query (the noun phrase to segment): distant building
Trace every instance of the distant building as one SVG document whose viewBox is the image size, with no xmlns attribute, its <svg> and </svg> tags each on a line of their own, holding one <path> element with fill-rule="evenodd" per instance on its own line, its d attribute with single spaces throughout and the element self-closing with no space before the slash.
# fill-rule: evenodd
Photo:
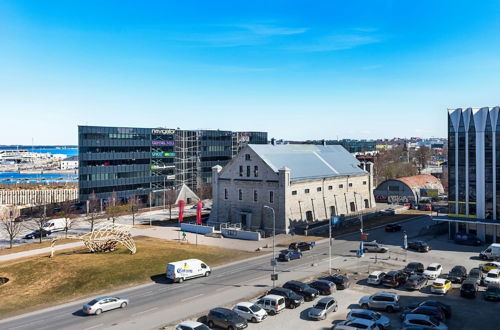
<svg viewBox="0 0 500 330">
<path fill-rule="evenodd" d="M 289 233 L 295 222 L 311 222 L 328 219 L 337 215 L 346 215 L 374 207 L 375 203 L 372 192 L 373 188 L 373 180 L 370 173 L 362 169 L 363 165 L 342 146 L 306 145 L 287 144 L 283 145 L 254 145 L 250 144 L 242 149 L 224 168 L 216 165 L 213 169 L 212 187 L 213 191 L 213 205 L 209 223 L 239 223 L 243 228 L 256 231 L 261 230 L 268 233 L 272 232 L 273 219 L 270 207 L 276 212 L 276 233 Z"/>
<path fill-rule="evenodd" d="M 63 159 L 61 162 L 61 170 L 69 170 L 78 169 L 78 156 L 74 156 Z"/>
<path fill-rule="evenodd" d="M 423 200 L 437 197 L 440 195 L 444 194 L 444 189 L 439 179 L 429 174 L 422 174 L 413 176 L 387 180 L 379 184 L 377 188 L 374 191 L 375 200 L 378 202 L 401 203 L 418 203 Z"/>
</svg>

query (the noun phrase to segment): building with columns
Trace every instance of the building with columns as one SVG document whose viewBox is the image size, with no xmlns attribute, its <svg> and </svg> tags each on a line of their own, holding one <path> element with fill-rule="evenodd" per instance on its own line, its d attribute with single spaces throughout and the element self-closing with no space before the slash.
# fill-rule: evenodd
<svg viewBox="0 0 500 330">
<path fill-rule="evenodd" d="M 449 213 L 447 217 L 438 217 L 434 220 L 449 221 L 450 238 L 457 233 L 469 233 L 476 234 L 478 238 L 487 242 L 500 242 L 500 133 L 499 106 L 494 107 L 448 109 L 448 158 L 449 184 L 448 193 Z"/>
<path fill-rule="evenodd" d="M 374 207 L 375 203 L 373 195 L 373 179 L 369 170 L 344 148 L 338 145 L 256 145 L 248 144 L 224 167 L 214 166 L 212 172 L 213 205 L 209 223 L 216 224 L 224 223 L 241 224 L 243 229 L 271 233 L 273 226 L 273 208 L 275 215 L 277 233 L 289 233 L 296 223 L 312 222 L 329 219 L 333 216 L 346 215 Z"/>
</svg>

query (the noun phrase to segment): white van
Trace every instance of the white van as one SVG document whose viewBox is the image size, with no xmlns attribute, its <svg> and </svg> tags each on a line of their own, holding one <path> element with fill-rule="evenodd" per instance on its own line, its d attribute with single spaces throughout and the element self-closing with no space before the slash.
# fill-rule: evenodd
<svg viewBox="0 0 500 330">
<path fill-rule="evenodd" d="M 495 244 L 491 244 L 488 248 L 481 252 L 480 253 L 479 258 L 485 260 L 494 260 L 498 258 L 500 258 L 500 244 L 498 243 L 493 243 Z"/>
<path fill-rule="evenodd" d="M 283 310 L 284 310 L 286 306 L 284 297 L 278 295 L 274 295 L 270 294 L 272 295 L 267 295 L 259 299 L 256 303 L 256 305 L 260 307 L 265 310 L 265 311 L 271 315 L 274 315 L 279 313 Z"/>
<path fill-rule="evenodd" d="M 197 277 L 209 276 L 212 270 L 205 263 L 200 260 L 196 259 L 188 259 L 185 260 L 174 262 L 167 264 L 166 269 L 166 277 L 172 281 L 182 283 L 184 280 Z"/>
<path fill-rule="evenodd" d="M 66 222 L 65 219 L 51 219 L 53 220 L 48 220 L 47 222 L 43 224 L 43 229 L 51 232 L 64 231 L 66 226 Z"/>
</svg>

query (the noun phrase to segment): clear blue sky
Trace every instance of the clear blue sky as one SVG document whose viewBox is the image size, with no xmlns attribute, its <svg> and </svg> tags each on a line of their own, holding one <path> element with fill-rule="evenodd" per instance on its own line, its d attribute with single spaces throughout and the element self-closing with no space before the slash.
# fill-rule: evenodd
<svg viewBox="0 0 500 330">
<path fill-rule="evenodd" d="M 0 8 L 0 144 L 30 144 L 33 137 L 36 144 L 77 144 L 77 124 L 152 127 L 210 128 L 269 131 L 271 137 L 291 139 L 404 137 L 417 136 L 446 136 L 446 108 L 500 105 L 500 1 L 374 0 L 330 1 L 259 1 L 193 1 L 189 0 L 135 1 L 43 1 L 1 0 Z"/>
</svg>

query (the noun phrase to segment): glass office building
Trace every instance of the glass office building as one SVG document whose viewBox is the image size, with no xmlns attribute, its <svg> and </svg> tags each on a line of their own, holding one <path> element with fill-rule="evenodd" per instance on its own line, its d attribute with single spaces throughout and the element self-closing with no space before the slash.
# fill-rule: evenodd
<svg viewBox="0 0 500 330">
<path fill-rule="evenodd" d="M 209 184 L 211 179 L 211 168 L 216 165 L 226 165 L 241 147 L 249 143 L 260 144 L 267 144 L 267 132 L 238 132 L 214 130 L 179 130 L 160 128 L 100 127 L 96 126 L 79 126 L 79 199 L 86 202 L 93 193 L 97 199 L 108 199 L 114 194 L 121 199 L 127 199 L 132 196 L 137 196 L 146 202 L 151 193 L 168 189 L 176 189 L 185 184 L 195 191 L 205 184 Z"/>
<path fill-rule="evenodd" d="M 449 185 L 448 192 L 449 214 L 446 219 L 435 219 L 448 221 L 450 225 L 450 236 L 453 237 L 455 233 L 473 233 L 486 242 L 500 242 L 500 130 L 499 107 L 485 107 L 483 108 L 463 108 L 448 110 L 448 157 Z"/>
</svg>

